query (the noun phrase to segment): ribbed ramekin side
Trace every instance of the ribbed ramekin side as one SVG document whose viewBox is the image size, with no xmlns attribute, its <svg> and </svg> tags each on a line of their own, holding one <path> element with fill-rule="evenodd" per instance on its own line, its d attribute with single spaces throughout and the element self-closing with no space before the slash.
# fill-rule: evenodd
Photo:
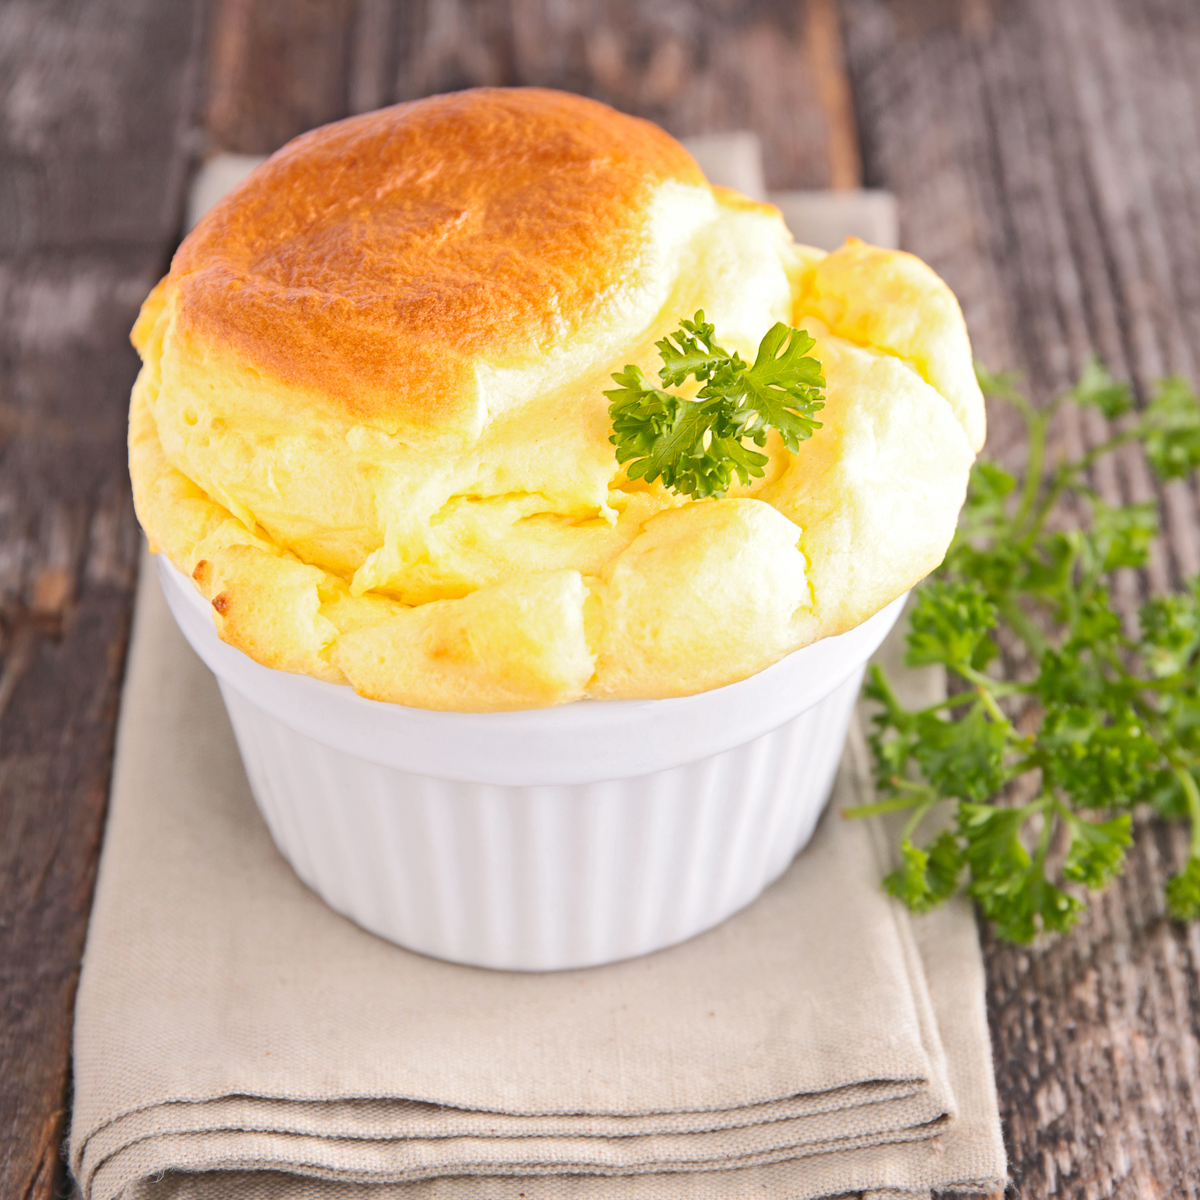
<svg viewBox="0 0 1200 1200">
<path fill-rule="evenodd" d="M 254 797 L 278 848 L 300 878 L 332 907 L 368 929 L 411 948 L 459 958 L 477 949 L 475 926 L 488 909 L 477 901 L 481 886 L 477 861 L 479 822 L 469 809 L 479 788 L 400 772 L 347 755 L 294 731 L 268 715 L 234 689 L 222 685 L 222 691 L 241 750 Z"/>
<path fill-rule="evenodd" d="M 290 752 L 298 741 L 294 732 L 264 714 L 259 708 L 233 688 L 218 680 L 254 798 L 277 846 L 299 876 L 313 887 L 316 871 L 309 855 L 309 846 L 312 840 L 303 809 L 303 796 L 289 787 L 285 775 Z"/>
<path fill-rule="evenodd" d="M 348 755 L 288 728 L 230 687 L 222 687 L 256 799 L 278 847 L 303 880 L 336 909 L 367 929 L 411 949 L 459 962 L 504 969 L 545 970 L 596 965 L 649 952 L 683 940 L 711 927 L 755 898 L 809 838 L 827 796 L 859 680 L 854 677 L 818 706 L 749 743 L 687 765 L 636 777 L 590 784 L 524 787 L 448 781 L 405 772 Z"/>
<path fill-rule="evenodd" d="M 808 710 L 778 731 L 782 740 L 780 764 L 775 780 L 766 833 L 762 841 L 764 864 L 759 873 L 762 889 L 782 874 L 800 849 L 810 840 L 831 791 L 864 672 L 861 667 L 821 703 Z"/>
</svg>

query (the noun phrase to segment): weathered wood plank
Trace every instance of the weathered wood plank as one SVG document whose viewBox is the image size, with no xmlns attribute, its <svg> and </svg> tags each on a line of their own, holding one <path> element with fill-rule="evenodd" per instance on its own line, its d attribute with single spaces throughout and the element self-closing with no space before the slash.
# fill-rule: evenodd
<svg viewBox="0 0 1200 1200">
<path fill-rule="evenodd" d="M 355 6 L 353 0 L 218 0 L 213 20 L 205 124 L 213 148 L 244 154 L 268 154 L 301 132 L 348 114 L 347 74 Z"/>
<path fill-rule="evenodd" d="M 583 93 L 659 123 L 677 136 L 740 129 L 755 130 L 763 140 L 767 182 L 772 188 L 857 186 L 857 146 L 842 69 L 838 30 L 827 0 L 713 7 L 678 3 L 643 6 L 618 0 L 601 5 L 556 5 L 540 0 L 510 0 L 506 20 L 500 5 L 472 4 L 463 0 L 442 0 L 410 7 L 397 73 L 396 100 L 481 82 L 544 85 Z"/>
<path fill-rule="evenodd" d="M 619 0 L 593 5 L 550 3 L 546 0 L 377 0 L 297 5 L 280 0 L 221 0 L 216 20 L 208 128 L 213 149 L 264 154 L 313 123 L 432 93 L 482 85 L 542 85 L 580 92 L 656 121 L 678 136 L 750 128 L 763 138 L 768 184 L 777 189 L 858 185 L 859 155 L 834 0 L 764 0 L 748 5 L 702 6 L 679 2 L 645 5 Z"/>
<path fill-rule="evenodd" d="M 921 0 L 844 0 L 848 60 L 858 109 L 867 181 L 899 193 L 903 243 L 936 266 L 961 297 L 979 355 L 992 366 L 1021 368 L 1039 400 L 1070 383 L 1091 350 L 1145 394 L 1156 378 L 1175 370 L 1196 379 L 1200 324 L 1200 154 L 1200 77 L 1200 9 L 1181 0 L 974 0 L 959 4 Z M 1143 821 L 1125 880 L 1100 900 L 1074 934 L 1029 952 L 987 942 L 990 1016 L 1013 1176 L 1022 1196 L 1196 1196 L 1200 1183 L 1200 930 L 1180 927 L 1163 916 L 1162 885 L 1186 855 L 1184 831 Z M 1167 534 L 1148 581 L 1155 588 L 1196 570 L 1200 554 L 1195 492 L 1185 484 L 1158 490 L 1135 451 L 1096 480 L 1113 497 L 1162 496 Z M 1015 463 L 1023 456 L 1015 422 L 995 412 L 990 449 Z M 1063 425 L 1064 443 L 1091 443 L 1104 434 L 1099 421 Z M 1124 599 L 1135 601 L 1141 582 L 1127 579 Z"/>
<path fill-rule="evenodd" d="M 0 1195 L 40 1200 L 60 1193 L 73 998 L 99 848 L 138 541 L 124 466 L 125 411 L 136 363 L 126 335 L 139 303 L 163 268 L 178 227 L 202 42 L 199 3 L 159 5 L 149 0 L 105 0 L 54 5 L 11 3 L 0 7 L 0 478 L 0 879 L 0 1146 Z"/>
</svg>

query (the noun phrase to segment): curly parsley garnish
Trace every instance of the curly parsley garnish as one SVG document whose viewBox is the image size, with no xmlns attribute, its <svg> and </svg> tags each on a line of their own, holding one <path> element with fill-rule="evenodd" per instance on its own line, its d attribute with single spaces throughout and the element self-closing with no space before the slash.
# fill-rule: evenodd
<svg viewBox="0 0 1200 1200">
<path fill-rule="evenodd" d="M 1159 479 L 1182 478 L 1200 466 L 1200 404 L 1193 389 L 1178 376 L 1162 381 L 1149 405 L 1135 415 L 1132 392 L 1092 360 L 1075 388 L 1038 412 L 1006 376 L 979 375 L 984 391 L 1015 406 L 1027 423 L 1030 449 L 1026 474 L 1019 480 L 990 460 L 976 463 L 960 528 L 943 566 L 916 594 L 906 660 L 912 666 L 942 664 L 947 669 L 951 695 L 941 702 L 915 712 L 901 705 L 883 672 L 873 667 L 865 694 L 880 706 L 870 738 L 881 800 L 848 815 L 909 811 L 900 844 L 902 866 L 885 879 L 887 889 L 917 911 L 936 906 L 962 884 L 1004 940 L 1025 943 L 1041 931 L 1066 931 L 1085 906 L 1070 884 L 1099 890 L 1120 873 L 1131 838 L 1131 811 L 1141 803 L 1191 824 L 1190 854 L 1184 869 L 1166 884 L 1166 908 L 1177 920 L 1200 918 L 1200 576 L 1179 591 L 1149 598 L 1140 608 L 1134 634 L 1111 603 L 1114 571 L 1144 566 L 1159 522 L 1155 503 L 1109 506 L 1088 483 L 1088 472 L 1101 457 L 1130 442 L 1139 442 Z M 1078 458 L 1044 470 L 1048 427 L 1064 401 L 1096 409 L 1118 425 L 1114 435 Z M 913 841 L 919 824 L 934 808 L 953 804 L 954 821 L 923 846 Z M 1065 505 L 1085 516 L 1085 528 L 1066 528 L 1055 518 Z M 1001 648 L 1015 678 L 988 673 Z"/>
<path fill-rule="evenodd" d="M 745 485 L 763 474 L 769 458 L 745 445 L 765 446 L 769 429 L 776 429 L 792 453 L 821 425 L 813 416 L 823 405 L 821 390 L 825 385 L 819 361 L 806 355 L 815 342 L 807 333 L 778 322 L 763 336 L 753 366 L 716 344 L 714 328 L 699 310 L 692 321 L 682 319 L 680 328 L 657 343 L 663 365 L 658 374 L 664 387 L 654 387 L 635 364 L 612 376 L 619 387 L 607 391 L 617 462 L 626 465 L 629 479 L 662 480 L 664 486 L 697 499 L 724 496 L 736 477 Z M 679 386 L 690 376 L 703 385 L 693 400 L 664 389 Z"/>
</svg>

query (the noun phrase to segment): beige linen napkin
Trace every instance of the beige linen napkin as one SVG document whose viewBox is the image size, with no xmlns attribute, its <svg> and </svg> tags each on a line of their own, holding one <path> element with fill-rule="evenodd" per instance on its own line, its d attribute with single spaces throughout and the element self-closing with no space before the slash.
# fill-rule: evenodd
<svg viewBox="0 0 1200 1200">
<path fill-rule="evenodd" d="M 858 1191 L 996 1187 L 1004 1172 L 984 1007 L 982 970 L 970 911 L 959 904 L 915 922 L 878 887 L 881 864 L 874 826 L 826 815 L 811 846 L 760 900 L 716 929 L 679 947 L 614 966 L 545 975 L 491 972 L 442 963 L 393 947 L 332 912 L 298 880 L 276 851 L 251 797 L 214 680 L 181 638 L 149 567 L 143 570 L 121 715 L 109 821 L 77 1004 L 71 1164 L 87 1198 L 213 1197 L 584 1198 L 818 1197 Z M 834 802 L 857 801 L 862 784 L 850 754 Z"/>
</svg>

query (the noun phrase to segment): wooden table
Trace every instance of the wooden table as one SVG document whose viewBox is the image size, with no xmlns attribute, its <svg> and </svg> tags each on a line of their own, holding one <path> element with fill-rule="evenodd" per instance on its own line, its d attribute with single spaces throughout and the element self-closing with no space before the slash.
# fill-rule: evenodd
<svg viewBox="0 0 1200 1200">
<path fill-rule="evenodd" d="M 939 269 L 961 298 L 979 356 L 991 366 L 1022 369 L 1039 400 L 1069 382 L 1091 349 L 1141 390 L 1169 370 L 1200 376 L 1200 7 L 1192 0 L 675 0 L 558 0 L 89 0 L 0 3 L 0 571 L 0 858 L 4 883 L 0 899 L 0 1196 L 34 1200 L 65 1194 L 60 1151 L 68 1108 L 71 1009 L 100 842 L 138 546 L 124 463 L 125 404 L 137 364 L 125 338 L 141 298 L 165 267 L 180 231 L 186 182 L 202 156 L 218 150 L 264 153 L 311 125 L 406 98 L 476 84 L 537 83 L 585 92 L 658 121 L 679 135 L 750 127 L 761 134 L 772 188 L 882 186 L 899 195 L 903 243 Z M 993 1039 L 1013 1179 L 1022 1197 L 1196 1196 L 1200 1187 L 1200 931 L 1164 919 L 1160 884 L 1183 861 L 1183 834 L 1151 822 L 1141 825 L 1127 874 L 1072 935 L 1030 951 L 985 942 Z M 1167 535 L 1149 577 L 1157 585 L 1200 570 L 1196 490 L 1181 483 L 1166 490 Z M 1155 494 L 1144 467 L 1132 456 L 1099 481 L 1105 490 L 1135 498 Z M 990 449 L 1016 463 L 1023 453 L 1012 426 L 994 413 Z M 1090 425 L 1063 432 L 1071 440 L 1099 436 Z"/>
</svg>

